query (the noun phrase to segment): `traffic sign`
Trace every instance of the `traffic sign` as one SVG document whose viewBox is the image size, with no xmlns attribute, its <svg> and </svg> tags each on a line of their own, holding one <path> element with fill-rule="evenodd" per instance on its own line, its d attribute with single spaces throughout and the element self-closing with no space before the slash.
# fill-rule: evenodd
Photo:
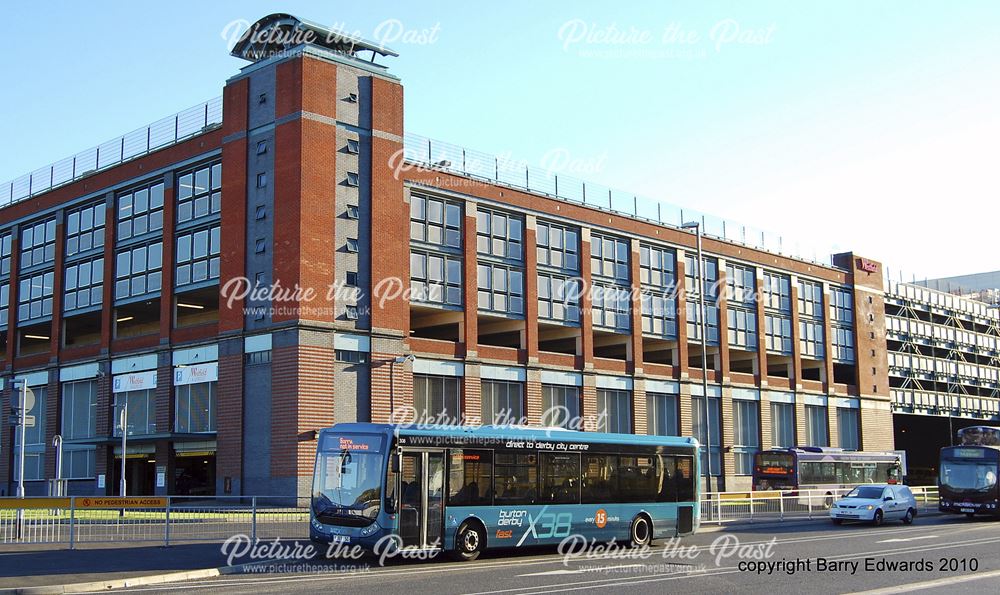
<svg viewBox="0 0 1000 595">
<path fill-rule="evenodd" d="M 23 424 L 25 428 L 31 428 L 35 427 L 36 423 L 36 417 L 33 415 L 24 415 L 24 424 Z"/>
</svg>

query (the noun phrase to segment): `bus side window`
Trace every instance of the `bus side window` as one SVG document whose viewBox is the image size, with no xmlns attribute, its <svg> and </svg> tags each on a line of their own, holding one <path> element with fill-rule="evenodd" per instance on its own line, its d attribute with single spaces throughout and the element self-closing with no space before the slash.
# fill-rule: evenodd
<svg viewBox="0 0 1000 595">
<path fill-rule="evenodd" d="M 582 503 L 604 503 L 613 502 L 617 496 L 617 459 L 616 455 L 586 454 L 583 461 L 582 478 Z"/>
<path fill-rule="evenodd" d="M 491 505 L 493 469 L 492 471 L 493 452 L 488 450 L 452 449 L 449 453 L 449 491 L 448 504 L 453 506 L 470 505 Z"/>
<path fill-rule="evenodd" d="M 532 454 L 517 454 L 497 453 L 495 456 L 494 475 L 495 505 L 523 505 L 534 504 L 536 500 L 537 482 L 537 475 L 536 456 Z"/>
<path fill-rule="evenodd" d="M 663 456 L 665 472 L 663 477 L 673 498 L 668 501 L 687 502 L 694 500 L 693 458 L 689 456 L 675 455 L 673 456 Z"/>
</svg>

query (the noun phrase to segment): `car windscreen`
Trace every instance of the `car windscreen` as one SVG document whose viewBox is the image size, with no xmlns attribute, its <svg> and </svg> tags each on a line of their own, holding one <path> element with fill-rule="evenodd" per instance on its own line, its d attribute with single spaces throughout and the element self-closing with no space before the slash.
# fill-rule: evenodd
<svg viewBox="0 0 1000 595">
<path fill-rule="evenodd" d="M 881 499 L 884 488 L 880 487 L 866 486 L 859 486 L 850 491 L 846 496 L 849 498 L 874 499 Z"/>
</svg>

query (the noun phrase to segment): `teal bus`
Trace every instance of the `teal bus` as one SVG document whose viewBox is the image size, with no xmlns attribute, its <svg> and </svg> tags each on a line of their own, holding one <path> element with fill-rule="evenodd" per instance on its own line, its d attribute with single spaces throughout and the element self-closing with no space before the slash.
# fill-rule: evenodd
<svg viewBox="0 0 1000 595">
<path fill-rule="evenodd" d="M 598 542 L 625 541 L 644 546 L 656 539 L 693 534 L 700 520 L 698 442 L 693 438 L 581 432 L 552 428 L 513 427 L 413 426 L 345 422 L 319 432 L 310 511 L 310 538 L 317 544 L 337 543 L 374 551 L 387 547 L 425 551 L 444 551 L 459 559 L 473 560 L 487 549 L 555 544 L 572 535 Z"/>
</svg>

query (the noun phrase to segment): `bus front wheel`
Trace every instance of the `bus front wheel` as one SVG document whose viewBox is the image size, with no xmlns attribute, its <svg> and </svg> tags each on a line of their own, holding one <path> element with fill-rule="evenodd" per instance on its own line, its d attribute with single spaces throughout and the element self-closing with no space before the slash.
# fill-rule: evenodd
<svg viewBox="0 0 1000 595">
<path fill-rule="evenodd" d="M 485 547 L 485 531 L 476 523 L 466 521 L 460 526 L 456 536 L 456 541 L 454 554 L 455 558 L 465 561 L 472 561 L 478 558 Z"/>
<path fill-rule="evenodd" d="M 644 515 L 640 514 L 633 519 L 630 530 L 630 541 L 633 546 L 647 546 L 651 544 L 652 540 L 652 526 L 650 520 Z"/>
</svg>

